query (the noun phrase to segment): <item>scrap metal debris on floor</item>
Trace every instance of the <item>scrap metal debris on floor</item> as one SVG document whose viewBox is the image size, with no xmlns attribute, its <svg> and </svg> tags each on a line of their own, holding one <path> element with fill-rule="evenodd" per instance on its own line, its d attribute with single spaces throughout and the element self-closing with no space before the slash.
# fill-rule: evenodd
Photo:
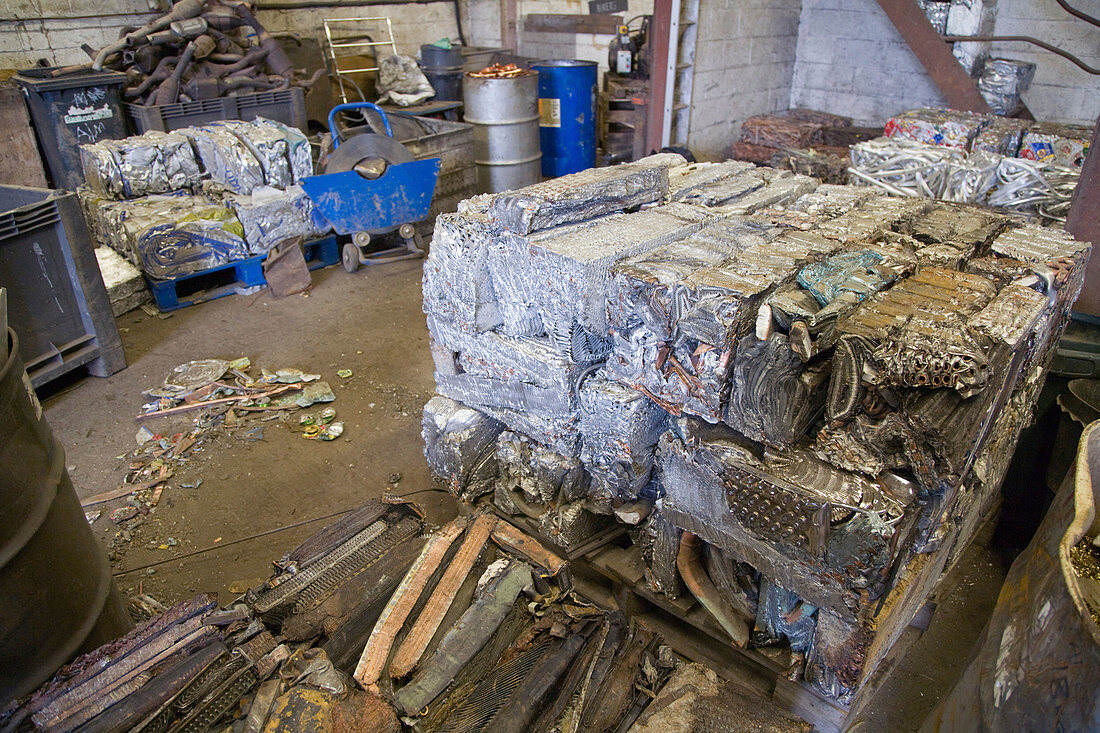
<svg viewBox="0 0 1100 733">
<path fill-rule="evenodd" d="M 271 372 L 263 368 L 254 376 L 250 358 L 243 357 L 230 361 L 215 359 L 194 360 L 173 368 L 162 384 L 145 391 L 146 400 L 135 419 L 141 424 L 134 437 L 138 447 L 120 459 L 127 461 L 127 473 L 120 487 L 82 500 L 89 523 L 95 524 L 105 513 L 118 528 L 108 544 L 111 559 L 117 561 L 132 541 L 134 532 L 157 506 L 169 481 L 180 474 L 179 489 L 197 489 L 203 484 L 202 476 L 194 476 L 196 458 L 214 444 L 229 438 L 245 442 L 263 441 L 266 424 L 286 424 L 307 439 L 331 441 L 343 435 L 344 427 L 333 407 L 307 412 L 302 411 L 335 401 L 335 393 L 321 375 L 284 367 Z M 191 417 L 191 426 L 174 432 L 158 432 L 158 419 L 175 416 Z M 178 544 L 177 538 L 169 537 L 150 542 L 151 549 L 167 549 Z M 121 501 L 125 504 L 109 511 L 104 505 Z"/>
<path fill-rule="evenodd" d="M 211 595 L 200 595 L 167 609 L 146 596 L 135 600 L 150 618 L 125 636 L 73 661 L 35 692 L 0 713 L 0 727 L 13 730 L 72 731 L 231 731 L 242 733 L 309 731 L 400 731 L 403 724 L 419 731 L 601 731 L 652 730 L 684 696 L 685 715 L 714 719 L 728 706 L 712 704 L 721 683 L 710 670 L 685 663 L 650 630 L 591 605 L 573 593 L 567 563 L 504 521 L 485 514 L 459 518 L 427 535 L 417 506 L 405 502 L 372 500 L 316 533 L 278 560 L 272 578 L 220 609 Z M 806 731 L 804 723 L 775 713 L 781 730 Z M 661 695 L 668 678 L 678 679 L 675 695 Z"/>
</svg>

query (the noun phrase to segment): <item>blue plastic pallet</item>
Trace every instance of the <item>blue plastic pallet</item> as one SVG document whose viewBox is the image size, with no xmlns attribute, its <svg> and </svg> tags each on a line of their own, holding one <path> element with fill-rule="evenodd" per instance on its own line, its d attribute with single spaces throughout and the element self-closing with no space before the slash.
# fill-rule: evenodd
<svg viewBox="0 0 1100 733">
<path fill-rule="evenodd" d="M 238 289 L 267 285 L 262 266 L 267 255 L 263 254 L 212 268 L 193 274 L 171 279 L 146 279 L 158 308 L 164 312 L 171 311 L 216 299 L 232 294 Z M 336 264 L 341 261 L 339 244 L 334 234 L 302 245 L 306 263 L 310 271 Z"/>
</svg>

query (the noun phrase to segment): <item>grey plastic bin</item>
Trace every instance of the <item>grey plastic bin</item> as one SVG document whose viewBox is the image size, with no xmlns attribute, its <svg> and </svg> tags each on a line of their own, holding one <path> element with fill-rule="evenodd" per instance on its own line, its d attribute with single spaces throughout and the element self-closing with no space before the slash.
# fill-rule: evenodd
<svg viewBox="0 0 1100 733">
<path fill-rule="evenodd" d="M 0 286 L 8 290 L 8 322 L 19 337 L 25 365 L 33 386 L 37 387 L 79 367 L 85 366 L 94 376 L 107 376 L 124 368 L 126 363 L 119 334 L 76 193 L 0 184 Z"/>
</svg>

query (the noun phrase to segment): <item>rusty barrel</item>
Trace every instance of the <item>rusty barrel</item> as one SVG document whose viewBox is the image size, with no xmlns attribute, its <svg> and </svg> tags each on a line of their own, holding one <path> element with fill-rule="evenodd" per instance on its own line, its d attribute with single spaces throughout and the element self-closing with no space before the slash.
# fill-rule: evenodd
<svg viewBox="0 0 1100 733">
<path fill-rule="evenodd" d="M 89 651 L 125 633 L 133 626 L 112 578 L 108 559 L 91 531 L 66 470 L 64 450 L 47 425 L 19 354 L 17 336 L 9 329 L 7 358 L 0 373 L 0 590 L 0 710 L 11 700 L 32 691 L 78 654 Z"/>
</svg>

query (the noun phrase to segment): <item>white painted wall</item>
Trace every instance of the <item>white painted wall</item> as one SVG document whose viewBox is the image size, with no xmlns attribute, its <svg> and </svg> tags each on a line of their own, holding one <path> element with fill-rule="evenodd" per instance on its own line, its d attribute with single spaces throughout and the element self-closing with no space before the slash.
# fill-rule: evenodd
<svg viewBox="0 0 1100 733">
<path fill-rule="evenodd" d="M 1038 65 L 1030 90 L 1024 96 L 1024 101 L 1037 118 L 1092 124 L 1100 117 L 1100 76 L 1092 76 L 1058 56 L 1027 44 L 1015 43 L 995 43 L 992 50 L 994 56 L 1034 62 Z M 1059 46 L 1082 59 L 1088 65 L 1100 68 L 1100 29 L 1068 14 L 1052 0 L 999 0 L 994 30 L 996 35 L 1029 35 Z M 1100 3 L 1076 1 L 1070 4 L 1096 16 L 1100 16 Z"/>
<path fill-rule="evenodd" d="M 797 58 L 791 95 L 791 106 L 809 107 L 854 117 L 859 124 L 877 125 L 896 112 L 921 106 L 946 106 L 946 101 L 875 0 L 804 0 L 799 30 Z M 994 55 L 1037 62 L 1038 67 L 1034 83 L 1023 98 L 1037 118 L 1092 124 L 1100 112 L 1100 77 L 1088 75 L 1060 57 L 1026 45 L 1013 43 L 993 46 Z M 1100 30 L 1067 14 L 1052 0 L 998 0 L 993 33 L 1000 35 L 1030 35 L 1066 48 L 1094 66 L 1100 66 Z"/>
<path fill-rule="evenodd" d="M 688 146 L 700 160 L 720 160 L 728 157 L 729 147 L 738 136 L 741 122 L 750 116 L 788 109 L 802 0 L 700 0 L 699 17 Z"/>
</svg>

